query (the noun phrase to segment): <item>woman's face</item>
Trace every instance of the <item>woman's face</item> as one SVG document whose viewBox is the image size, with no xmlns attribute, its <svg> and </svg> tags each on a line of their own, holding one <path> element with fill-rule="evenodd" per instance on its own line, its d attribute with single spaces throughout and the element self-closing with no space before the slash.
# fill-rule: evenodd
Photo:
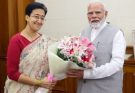
<svg viewBox="0 0 135 93">
<path fill-rule="evenodd" d="M 30 28 L 31 30 L 36 31 L 40 30 L 40 29 L 44 23 L 45 19 L 45 14 L 44 10 L 40 9 L 34 9 L 30 15 L 31 16 L 26 15 L 26 18 L 27 24 Z"/>
</svg>

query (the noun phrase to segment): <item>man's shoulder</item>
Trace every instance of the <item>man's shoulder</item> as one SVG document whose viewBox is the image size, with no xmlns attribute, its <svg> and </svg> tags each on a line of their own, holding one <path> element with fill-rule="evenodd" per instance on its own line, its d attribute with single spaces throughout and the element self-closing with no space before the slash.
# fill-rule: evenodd
<svg viewBox="0 0 135 93">
<path fill-rule="evenodd" d="M 121 29 L 117 26 L 112 24 L 107 24 L 107 26 L 105 27 L 110 28 L 117 31 Z"/>
</svg>

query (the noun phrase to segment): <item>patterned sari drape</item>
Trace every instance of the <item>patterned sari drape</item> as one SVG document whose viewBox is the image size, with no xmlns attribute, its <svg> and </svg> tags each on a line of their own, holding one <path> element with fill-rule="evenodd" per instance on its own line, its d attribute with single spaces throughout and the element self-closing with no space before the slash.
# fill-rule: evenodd
<svg viewBox="0 0 135 93">
<path fill-rule="evenodd" d="M 20 58 L 19 71 L 24 74 L 25 74 L 34 79 L 42 79 L 46 76 L 49 71 L 48 58 L 47 52 L 48 44 L 48 39 L 43 35 L 41 36 L 30 44 L 24 48 L 21 54 Z M 34 86 L 29 85 L 20 83 L 12 80 L 8 78 L 7 79 L 5 86 L 5 92 L 3 93 L 34 93 L 37 88 Z"/>
</svg>

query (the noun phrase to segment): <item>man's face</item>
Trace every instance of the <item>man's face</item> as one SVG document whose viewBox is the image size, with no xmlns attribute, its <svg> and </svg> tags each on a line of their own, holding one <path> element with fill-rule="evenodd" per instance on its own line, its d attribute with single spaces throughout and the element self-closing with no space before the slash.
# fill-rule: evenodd
<svg viewBox="0 0 135 93">
<path fill-rule="evenodd" d="M 98 3 L 92 3 L 94 4 L 90 4 L 88 8 L 88 13 L 87 14 L 90 25 L 96 27 L 100 26 L 105 20 L 105 19 L 107 15 L 107 11 L 105 11 L 104 6 L 102 4 Z"/>
</svg>

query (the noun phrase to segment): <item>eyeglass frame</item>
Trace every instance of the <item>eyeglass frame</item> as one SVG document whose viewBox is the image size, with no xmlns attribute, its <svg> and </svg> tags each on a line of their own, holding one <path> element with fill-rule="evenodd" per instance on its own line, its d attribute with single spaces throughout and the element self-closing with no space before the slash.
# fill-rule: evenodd
<svg viewBox="0 0 135 93">
<path fill-rule="evenodd" d="M 45 16 L 36 15 L 32 15 L 29 17 L 32 17 L 36 19 L 37 20 L 41 19 L 43 22 L 45 20 Z"/>
</svg>

